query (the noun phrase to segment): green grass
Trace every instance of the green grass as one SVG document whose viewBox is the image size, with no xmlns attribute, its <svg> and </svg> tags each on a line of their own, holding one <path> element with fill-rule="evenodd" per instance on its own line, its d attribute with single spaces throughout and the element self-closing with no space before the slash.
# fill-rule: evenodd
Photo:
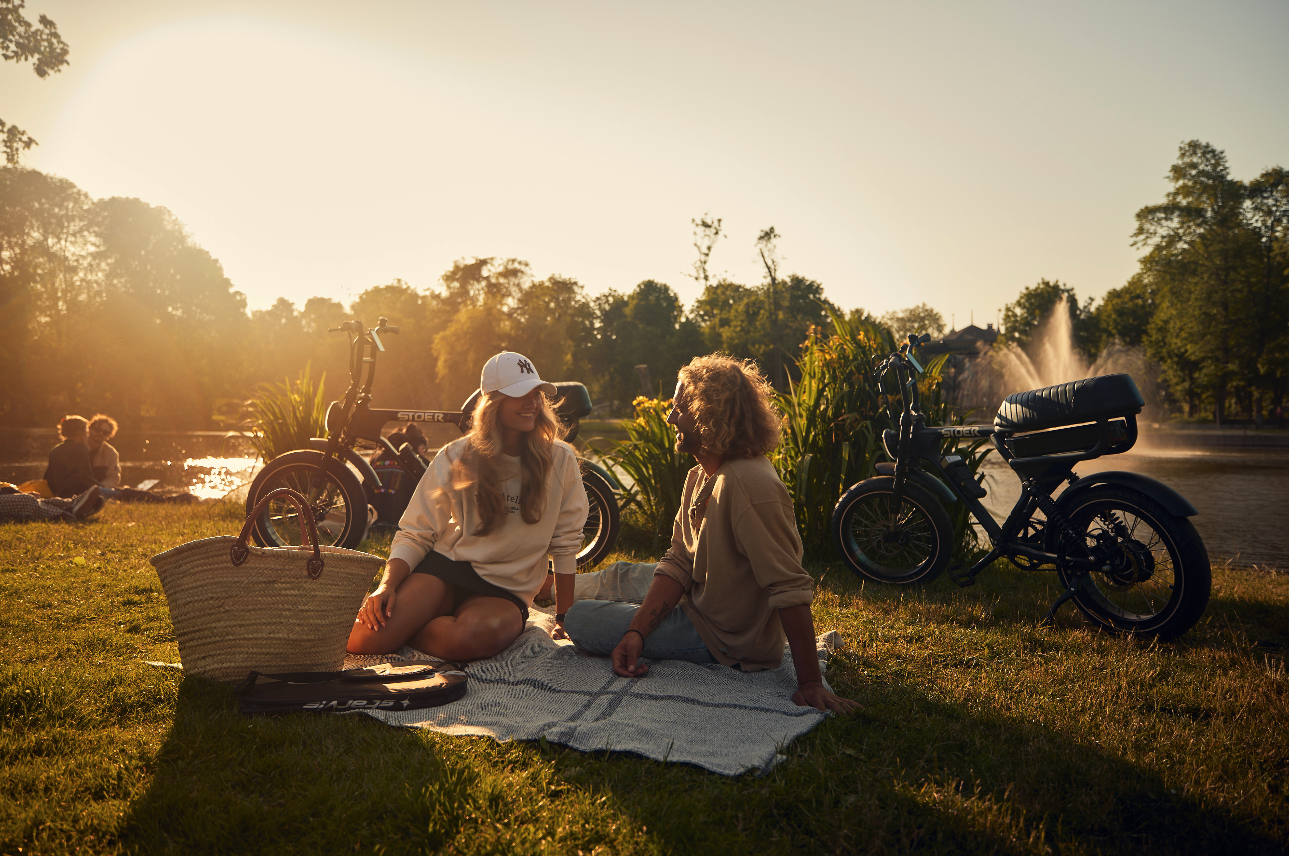
<svg viewBox="0 0 1289 856">
<path fill-rule="evenodd" d="M 860 715 L 831 719 L 787 749 L 788 760 L 765 777 L 724 778 L 691 768 L 535 744 L 509 744 L 393 729 L 364 717 L 243 718 L 226 689 L 141 663 L 178 659 L 164 599 L 148 556 L 186 540 L 235 531 L 242 513 L 232 506 L 110 506 L 90 524 L 0 524 L 0 646 L 0 853 L 189 852 L 723 853 L 850 852 L 1282 852 L 1289 844 L 1289 711 L 1285 660 L 1289 637 L 1289 576 L 1264 569 L 1216 568 L 1214 597 L 1203 623 L 1175 644 L 1153 644 L 1094 633 L 1069 608 L 1051 631 L 1037 626 L 1057 590 L 1053 578 L 994 568 L 967 591 L 940 580 L 923 591 L 861 585 L 838 564 L 811 566 L 820 582 L 814 610 L 817 630 L 839 629 L 849 643 L 828 673 L 836 689 L 864 703 Z"/>
</svg>

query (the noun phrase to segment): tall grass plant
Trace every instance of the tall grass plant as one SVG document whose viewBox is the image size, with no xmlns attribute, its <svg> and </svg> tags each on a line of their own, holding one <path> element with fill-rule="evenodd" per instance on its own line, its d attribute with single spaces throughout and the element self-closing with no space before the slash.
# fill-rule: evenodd
<svg viewBox="0 0 1289 856">
<path fill-rule="evenodd" d="M 327 403 L 324 393 L 325 371 L 315 385 L 311 377 L 311 364 L 307 363 L 296 379 L 285 378 L 281 383 L 259 385 L 255 399 L 252 404 L 252 424 L 249 436 L 252 445 L 265 463 L 280 455 L 296 449 L 308 448 L 310 438 L 327 436 L 325 422 Z"/>
<path fill-rule="evenodd" d="M 885 429 L 898 429 L 901 403 L 894 375 L 888 378 L 884 389 L 875 371 L 876 364 L 899 347 L 888 329 L 878 324 L 854 323 L 834 312 L 831 335 L 812 328 L 797 363 L 801 375 L 776 401 L 785 418 L 783 439 L 772 458 L 793 499 L 799 528 L 807 554 L 832 556 L 831 514 L 842 493 L 852 484 L 875 475 L 875 464 L 884 456 L 880 438 Z M 962 424 L 962 416 L 955 416 L 942 391 L 943 357 L 931 361 L 918 385 L 927 426 Z M 957 551 L 962 552 L 977 546 L 964 506 L 946 509 L 954 521 Z M 956 449 L 975 475 L 989 450 L 979 440 Z M 954 451 L 958 441 L 946 438 L 943 451 Z"/>
<path fill-rule="evenodd" d="M 666 418 L 673 404 L 670 399 L 651 399 L 640 396 L 633 401 L 635 418 L 621 422 L 628 438 L 609 451 L 592 448 L 626 487 L 626 500 L 621 504 L 626 517 L 651 537 L 656 551 L 666 539 L 675 519 L 688 471 L 695 465 L 691 455 L 675 451 L 675 435 Z"/>
</svg>

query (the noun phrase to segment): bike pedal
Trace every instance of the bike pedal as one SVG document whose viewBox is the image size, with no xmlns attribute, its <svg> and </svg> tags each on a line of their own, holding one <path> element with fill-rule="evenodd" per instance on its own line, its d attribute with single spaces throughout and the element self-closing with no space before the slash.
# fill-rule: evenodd
<svg viewBox="0 0 1289 856">
<path fill-rule="evenodd" d="M 951 579 L 960 587 L 964 588 L 974 585 L 975 578 L 963 564 L 955 562 L 948 567 L 947 571 Z"/>
</svg>

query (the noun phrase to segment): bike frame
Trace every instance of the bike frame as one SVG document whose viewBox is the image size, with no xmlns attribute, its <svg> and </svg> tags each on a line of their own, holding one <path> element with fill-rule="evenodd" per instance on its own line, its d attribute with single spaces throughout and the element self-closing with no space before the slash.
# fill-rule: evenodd
<svg viewBox="0 0 1289 856">
<path fill-rule="evenodd" d="M 371 392 L 376 373 L 376 355 L 385 351 L 380 334 L 398 334 L 400 329 L 381 317 L 376 328 L 365 330 L 361 321 L 354 318 L 329 332 L 350 332 L 350 368 L 351 382 L 341 402 L 335 402 L 329 408 L 325 420 L 330 439 L 314 438 L 310 445 L 325 452 L 311 481 L 308 498 L 311 504 L 315 502 L 325 480 L 325 472 L 331 461 L 342 459 L 355 466 L 362 475 L 365 487 L 379 483 L 379 479 L 368 461 L 353 450 L 359 440 L 377 443 L 397 460 L 398 452 L 382 435 L 382 428 L 390 422 L 441 423 L 460 425 L 463 411 L 432 411 L 417 409 L 374 409 L 370 408 Z"/>
</svg>

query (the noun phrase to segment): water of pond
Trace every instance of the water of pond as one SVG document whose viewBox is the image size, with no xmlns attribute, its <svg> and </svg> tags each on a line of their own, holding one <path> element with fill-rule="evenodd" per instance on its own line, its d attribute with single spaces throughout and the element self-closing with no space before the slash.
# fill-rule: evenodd
<svg viewBox="0 0 1289 856">
<path fill-rule="evenodd" d="M 1241 564 L 1267 565 L 1281 569 L 1289 567 L 1289 528 L 1284 524 L 1289 517 L 1289 449 L 1281 448 L 1218 451 L 1162 450 L 1145 446 L 1121 455 L 1104 457 L 1075 467 L 1076 474 L 1085 475 L 1112 470 L 1133 472 L 1156 479 L 1182 494 L 1200 512 L 1191 520 L 1204 541 L 1213 563 L 1232 559 Z M 996 519 L 1003 520 L 1021 493 L 1018 480 L 996 454 L 989 455 L 982 468 L 987 476 L 985 485 L 990 495 L 982 502 Z"/>
</svg>

